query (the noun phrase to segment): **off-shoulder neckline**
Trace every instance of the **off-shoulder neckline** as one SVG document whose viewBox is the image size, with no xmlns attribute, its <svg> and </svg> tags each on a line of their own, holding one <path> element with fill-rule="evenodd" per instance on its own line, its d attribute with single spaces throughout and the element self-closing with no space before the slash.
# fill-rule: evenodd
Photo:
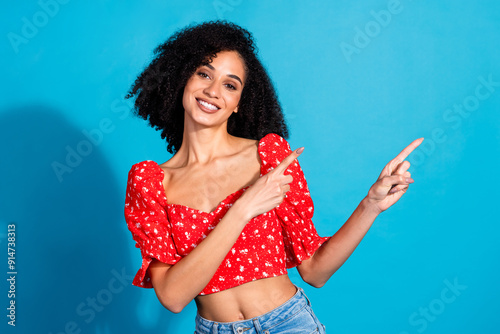
<svg viewBox="0 0 500 334">
<path fill-rule="evenodd" d="M 186 205 L 174 203 L 169 203 L 164 189 L 163 182 L 165 174 L 164 170 L 160 167 L 158 163 L 152 160 L 146 160 L 153 163 L 158 169 L 161 173 L 162 178 L 160 182 L 163 194 L 165 198 L 165 202 L 167 207 L 176 207 L 181 208 L 202 214 L 204 215 L 211 216 L 215 214 L 223 204 L 225 204 L 228 200 L 232 198 L 237 194 L 244 191 L 254 184 L 239 189 L 236 191 L 230 194 L 216 205 L 216 206 L 212 211 L 208 212 L 202 210 L 196 209 Z M 260 176 L 263 176 L 264 165 L 264 158 L 263 160 L 261 145 L 265 138 L 275 133 L 269 133 L 260 139 L 258 143 L 258 152 L 260 160 Z"/>
</svg>

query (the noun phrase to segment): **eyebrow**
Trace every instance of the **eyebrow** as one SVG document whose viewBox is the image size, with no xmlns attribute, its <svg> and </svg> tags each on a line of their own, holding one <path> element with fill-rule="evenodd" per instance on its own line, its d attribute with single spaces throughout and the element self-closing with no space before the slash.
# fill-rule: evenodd
<svg viewBox="0 0 500 334">
<path fill-rule="evenodd" d="M 239 81 L 241 85 L 243 85 L 242 80 L 237 76 L 238 75 L 228 74 L 228 76 L 235 79 Z M 212 70 L 216 70 L 215 69 L 211 64 L 208 64 L 204 65 L 206 66 Z"/>
</svg>

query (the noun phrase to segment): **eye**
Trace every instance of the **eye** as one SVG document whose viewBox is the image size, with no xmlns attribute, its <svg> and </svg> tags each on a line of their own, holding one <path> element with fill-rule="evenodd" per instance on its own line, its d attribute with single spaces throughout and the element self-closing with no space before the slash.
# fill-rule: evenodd
<svg viewBox="0 0 500 334">
<path fill-rule="evenodd" d="M 201 72 L 201 71 L 197 73 L 200 77 L 207 78 L 209 78 L 208 74 L 204 73 L 206 72 Z"/>
<path fill-rule="evenodd" d="M 226 84 L 226 88 L 227 87 L 232 90 L 236 90 L 236 87 L 231 84 Z"/>
</svg>

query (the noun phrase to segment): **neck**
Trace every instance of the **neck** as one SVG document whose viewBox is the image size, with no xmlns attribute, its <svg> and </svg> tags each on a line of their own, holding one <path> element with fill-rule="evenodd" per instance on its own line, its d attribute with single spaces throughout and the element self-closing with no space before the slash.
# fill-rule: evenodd
<svg viewBox="0 0 500 334">
<path fill-rule="evenodd" d="M 185 122 L 183 136 L 183 140 L 181 146 L 176 154 L 183 163 L 183 165 L 196 164 L 207 164 L 222 155 L 228 155 L 231 151 L 233 136 L 227 132 L 227 122 L 218 127 L 207 127 Z"/>
</svg>

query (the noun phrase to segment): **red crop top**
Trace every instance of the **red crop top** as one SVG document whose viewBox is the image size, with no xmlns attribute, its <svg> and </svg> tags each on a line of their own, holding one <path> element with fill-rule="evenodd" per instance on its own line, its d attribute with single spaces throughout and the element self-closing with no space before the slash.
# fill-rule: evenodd
<svg viewBox="0 0 500 334">
<path fill-rule="evenodd" d="M 311 219 L 314 209 L 306 181 L 299 163 L 296 160 L 290 164 L 285 173 L 293 175 L 293 180 L 283 202 L 268 212 L 255 217 L 249 221 L 207 285 L 198 295 L 204 295 L 214 293 L 258 279 L 286 274 L 288 268 L 293 268 L 312 256 L 317 249 L 331 237 L 319 237 Z M 191 252 L 215 227 L 231 206 L 249 186 L 232 193 L 219 203 L 215 210 L 209 213 L 178 204 L 168 204 L 163 187 L 164 173 L 157 163 L 148 160 L 133 165 L 129 172 L 125 205 L 125 216 L 128 227 L 142 255 L 142 265 L 133 279 L 132 285 L 145 288 L 152 288 L 151 280 L 147 269 L 153 257 L 164 263 L 173 265 Z M 288 142 L 278 134 L 270 133 L 262 138 L 259 142 L 258 150 L 261 161 L 261 177 L 273 169 L 291 152 Z"/>
</svg>

